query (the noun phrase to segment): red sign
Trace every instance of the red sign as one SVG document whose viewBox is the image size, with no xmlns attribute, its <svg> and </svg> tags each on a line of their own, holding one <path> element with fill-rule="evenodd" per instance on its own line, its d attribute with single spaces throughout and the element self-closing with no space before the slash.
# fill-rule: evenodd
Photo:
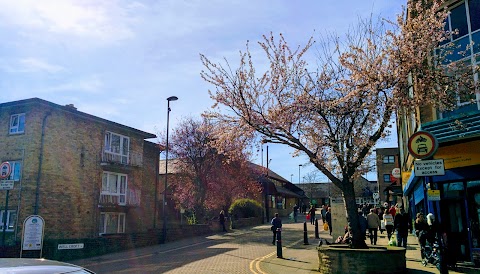
<svg viewBox="0 0 480 274">
<path fill-rule="evenodd" d="M 11 166 L 9 162 L 4 162 L 0 164 L 0 179 L 4 179 L 9 177 L 12 171 Z"/>
<path fill-rule="evenodd" d="M 418 131 L 411 136 L 408 141 L 408 149 L 410 153 L 414 158 L 419 159 L 426 159 L 432 157 L 435 153 L 438 148 L 438 142 L 434 135 L 429 132 L 425 131 Z"/>
</svg>

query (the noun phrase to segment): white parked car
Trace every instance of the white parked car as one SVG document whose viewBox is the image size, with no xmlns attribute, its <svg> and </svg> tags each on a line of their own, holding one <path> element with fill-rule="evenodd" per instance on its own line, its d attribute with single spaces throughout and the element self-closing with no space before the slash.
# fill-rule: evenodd
<svg viewBox="0 0 480 274">
<path fill-rule="evenodd" d="M 93 272 L 80 266 L 75 265 L 58 261 L 43 259 L 15 258 L 0 258 L 0 273 L 5 274 L 51 274 L 55 273 L 84 274 L 91 274 L 95 272 Z"/>
</svg>

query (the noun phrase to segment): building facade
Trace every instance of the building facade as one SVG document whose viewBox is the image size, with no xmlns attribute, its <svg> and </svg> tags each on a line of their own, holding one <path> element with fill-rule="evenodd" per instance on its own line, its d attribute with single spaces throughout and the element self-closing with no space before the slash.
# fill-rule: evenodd
<svg viewBox="0 0 480 274">
<path fill-rule="evenodd" d="M 480 97 L 477 90 L 468 98 L 458 96 L 456 109 L 449 111 L 443 111 L 433 108 L 423 108 L 414 113 L 399 114 L 397 122 L 402 173 L 403 191 L 412 216 L 418 212 L 433 213 L 447 233 L 450 253 L 457 261 L 471 261 L 480 264 L 480 118 Z M 480 1 L 475 0 L 447 1 L 447 6 L 450 11 L 446 24 L 446 30 L 459 30 L 452 34 L 449 41 L 459 46 L 458 52 L 453 52 L 449 57 L 452 62 L 463 62 L 477 66 L 480 64 Z M 445 175 L 425 176 L 418 176 L 413 172 L 416 158 L 408 150 L 408 140 L 417 131 L 425 131 L 433 135 L 438 144 L 438 149 L 431 159 L 444 160 Z M 479 78 L 478 73 L 473 76 L 478 83 Z"/>
<path fill-rule="evenodd" d="M 399 168 L 399 148 L 376 148 L 376 158 L 377 178 L 379 194 L 379 200 L 381 204 L 388 203 L 391 205 L 401 204 L 404 202 L 402 200 L 403 194 L 401 186 L 401 177 L 394 175 L 394 169 Z"/>
<path fill-rule="evenodd" d="M 156 144 L 145 140 L 156 137 L 155 135 L 78 111 L 73 105 L 62 106 L 36 98 L 0 104 L 0 162 L 9 162 L 13 171 L 2 183 L 13 183 L 13 188 L 8 190 L 0 190 L 0 206 L 2 221 L 6 214 L 6 226 L 2 225 L 0 232 L 5 239 L 3 246 L 13 245 L 21 240 L 24 220 L 31 215 L 39 215 L 45 220 L 44 239 L 76 239 L 93 238 L 116 234 L 143 232 L 155 227 L 158 221 L 155 191 L 157 186 L 159 151 Z"/>
</svg>

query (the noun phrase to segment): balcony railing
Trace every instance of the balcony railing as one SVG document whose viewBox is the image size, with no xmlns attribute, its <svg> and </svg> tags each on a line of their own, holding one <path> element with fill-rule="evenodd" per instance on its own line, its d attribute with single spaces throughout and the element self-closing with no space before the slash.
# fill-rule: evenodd
<svg viewBox="0 0 480 274">
<path fill-rule="evenodd" d="M 142 153 L 134 152 L 130 152 L 128 156 L 126 155 L 122 155 L 103 150 L 102 155 L 102 163 L 111 164 L 116 164 L 132 166 L 136 166 L 138 167 L 142 166 L 143 158 L 143 157 Z"/>
<path fill-rule="evenodd" d="M 102 206 L 128 206 L 135 207 L 140 205 L 140 198 L 141 194 L 140 190 L 128 189 L 126 195 L 109 194 L 101 193 L 99 199 L 99 205 Z"/>
</svg>

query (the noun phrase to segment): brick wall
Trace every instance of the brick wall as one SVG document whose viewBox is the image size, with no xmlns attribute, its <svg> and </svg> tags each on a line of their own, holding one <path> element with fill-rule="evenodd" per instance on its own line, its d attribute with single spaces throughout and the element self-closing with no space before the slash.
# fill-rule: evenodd
<svg viewBox="0 0 480 274">
<path fill-rule="evenodd" d="M 347 246 L 349 245 L 333 245 L 325 247 L 318 247 L 319 265 L 319 272 L 326 274 L 335 273 L 374 273 L 378 274 L 385 273 L 405 273 L 406 269 L 406 261 L 405 254 L 406 250 L 403 248 L 391 246 L 365 249 L 352 249 Z"/>
</svg>

